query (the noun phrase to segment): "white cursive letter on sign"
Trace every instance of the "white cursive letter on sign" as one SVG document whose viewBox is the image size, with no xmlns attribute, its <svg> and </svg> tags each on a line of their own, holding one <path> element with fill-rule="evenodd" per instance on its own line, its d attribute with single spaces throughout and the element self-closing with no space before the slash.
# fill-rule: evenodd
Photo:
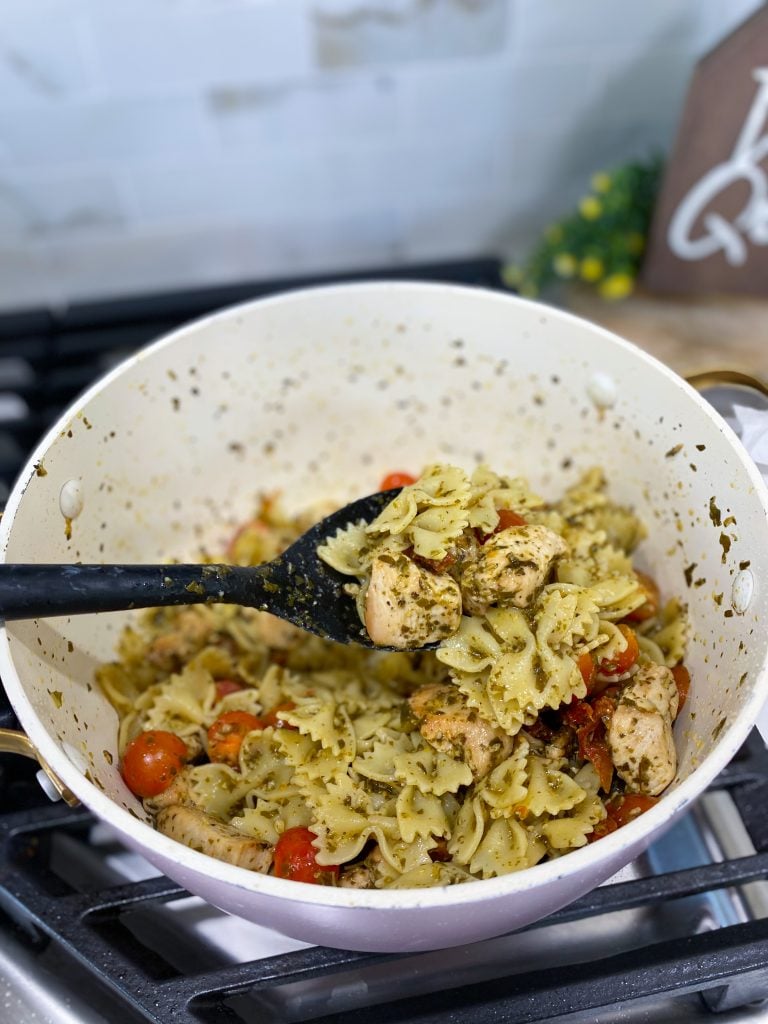
<svg viewBox="0 0 768 1024">
<path fill-rule="evenodd" d="M 753 70 L 753 77 L 760 84 L 730 158 L 711 169 L 693 186 L 678 206 L 670 222 L 667 238 L 670 249 L 681 259 L 691 261 L 705 258 L 721 250 L 730 265 L 739 266 L 745 263 L 748 253 L 745 237 L 754 245 L 768 245 L 768 184 L 765 171 L 759 166 L 768 156 L 768 131 L 763 130 L 768 116 L 768 67 Z M 738 181 L 744 181 L 750 187 L 749 195 L 741 211 L 731 222 L 716 212 L 706 209 L 720 193 Z M 701 216 L 703 229 L 694 238 L 694 227 Z"/>
</svg>

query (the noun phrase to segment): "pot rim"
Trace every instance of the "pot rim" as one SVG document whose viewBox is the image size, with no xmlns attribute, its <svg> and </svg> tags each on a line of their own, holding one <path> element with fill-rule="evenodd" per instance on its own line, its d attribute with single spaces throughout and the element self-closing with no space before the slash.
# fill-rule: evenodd
<svg viewBox="0 0 768 1024">
<path fill-rule="evenodd" d="M 567 855 L 517 872 L 460 885 L 407 889 L 361 890 L 310 885 L 256 873 L 214 859 L 176 842 L 131 815 L 91 783 L 54 741 L 36 715 L 13 664 L 7 627 L 3 623 L 0 627 L 0 676 L 11 704 L 30 740 L 65 785 L 99 818 L 143 848 L 198 875 L 215 878 L 237 889 L 291 902 L 341 909 L 411 910 L 450 907 L 482 903 L 552 885 L 590 871 L 596 876 L 604 866 L 603 878 L 614 870 L 614 861 L 627 849 L 640 845 L 645 837 L 671 823 L 700 795 L 737 752 L 749 734 L 762 707 L 768 678 L 768 658 L 763 662 L 745 706 L 720 735 L 709 752 L 685 780 L 641 816 L 592 845 L 569 851 Z M 72 402 L 35 447 L 12 489 L 0 527 L 0 562 L 4 561 L 18 506 L 41 458 L 69 421 L 93 398 L 133 365 L 196 332 L 253 308 L 311 301 L 317 295 L 330 297 L 371 292 L 452 294 L 483 302 L 532 307 L 565 324 L 588 325 L 590 329 L 645 363 L 677 386 L 728 440 L 747 474 L 768 523 L 768 489 L 758 469 L 731 428 L 684 379 L 656 358 L 612 332 L 571 313 L 507 293 L 481 288 L 428 281 L 373 280 L 314 286 L 242 302 L 188 322 L 142 348 L 101 377 Z"/>
</svg>

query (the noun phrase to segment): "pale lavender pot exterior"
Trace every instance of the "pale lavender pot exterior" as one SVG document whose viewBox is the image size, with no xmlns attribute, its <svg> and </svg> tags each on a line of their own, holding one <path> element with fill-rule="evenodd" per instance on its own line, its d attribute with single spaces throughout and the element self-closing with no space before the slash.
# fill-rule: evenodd
<svg viewBox="0 0 768 1024">
<path fill-rule="evenodd" d="M 300 891 L 294 899 L 262 894 L 257 900 L 249 890 L 224 885 L 207 871 L 195 870 L 168 858 L 150 852 L 129 833 L 122 833 L 123 840 L 154 863 L 159 870 L 218 908 L 305 942 L 360 951 L 392 953 L 425 951 L 462 945 L 502 935 L 540 920 L 598 886 L 643 851 L 651 840 L 646 837 L 621 846 L 613 855 L 594 862 L 574 876 L 556 876 L 545 885 L 534 885 L 512 900 L 493 895 L 484 898 L 479 890 L 470 904 L 458 907 L 450 903 L 450 891 L 444 905 L 395 907 L 347 907 L 341 915 L 338 906 L 302 903 Z M 671 819 L 658 830 L 653 839 L 673 823 Z M 287 883 L 293 888 L 300 883 Z"/>
<path fill-rule="evenodd" d="M 297 509 L 329 496 L 340 503 L 375 489 L 382 472 L 450 460 L 471 466 L 482 459 L 506 472 L 528 474 L 542 493 L 556 495 L 588 465 L 604 464 L 618 499 L 637 507 L 649 526 L 649 538 L 637 557 L 659 580 L 665 593 L 684 596 L 692 625 L 687 654 L 695 686 L 676 727 L 680 775 L 658 806 L 621 830 L 587 847 L 517 874 L 439 889 L 360 891 L 309 886 L 246 872 L 183 847 L 154 831 L 120 777 L 115 713 L 91 682 L 96 665 L 111 658 L 127 616 L 107 615 L 15 623 L 0 631 L 0 674 L 22 725 L 48 763 L 83 803 L 161 870 L 212 904 L 301 940 L 352 949 L 383 951 L 430 950 L 488 938 L 533 922 L 599 884 L 630 861 L 683 812 L 732 757 L 747 735 L 765 698 L 768 645 L 768 499 L 764 484 L 733 434 L 682 380 L 628 343 L 573 317 L 512 297 L 443 285 L 375 283 L 298 292 L 238 307 L 179 330 L 113 372 L 70 409 L 34 452 L 8 502 L 0 530 L 0 557 L 6 561 L 152 561 L 193 556 L 197 545 L 219 550 L 237 522 L 249 517 L 257 487 L 282 489 Z M 77 478 L 85 503 L 68 536 L 60 507 L 61 488 Z M 731 591 L 743 571 L 753 574 L 755 594 L 743 615 L 730 608 Z"/>
</svg>

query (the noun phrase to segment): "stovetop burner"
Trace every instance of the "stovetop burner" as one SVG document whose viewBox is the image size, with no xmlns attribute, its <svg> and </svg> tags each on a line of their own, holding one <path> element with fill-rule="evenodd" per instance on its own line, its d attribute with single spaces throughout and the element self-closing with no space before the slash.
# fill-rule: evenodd
<svg viewBox="0 0 768 1024">
<path fill-rule="evenodd" d="M 44 804 L 0 815 L 0 905 L 5 916 L 0 942 L 0 995 L 15 1012 L 7 1020 L 124 1024 L 131 1022 L 287 1022 L 317 1020 L 328 1024 L 488 1022 L 702 1021 L 716 1011 L 721 1021 L 767 1020 L 768 1011 L 754 1002 L 768 998 L 768 826 L 764 812 L 768 790 L 768 753 L 756 733 L 695 809 L 642 857 L 609 882 L 533 927 L 496 939 L 434 953 L 395 955 L 355 953 L 307 946 L 222 913 L 186 893 L 125 848 L 85 810 Z"/>
<path fill-rule="evenodd" d="M 84 810 L 49 804 L 37 788 L 32 764 L 0 755 L 0 1020 L 23 1024 L 97 1024 L 316 1021 L 352 1024 L 548 1021 L 590 1024 L 710 1020 L 715 1011 L 722 1022 L 768 1021 L 768 917 L 768 753 L 756 733 L 689 815 L 628 869 L 577 902 L 522 932 L 452 950 L 399 956 L 353 953 L 307 946 L 224 914 L 186 893 L 125 848 Z M 0 317 L 0 488 L 7 490 L 35 440 L 81 389 L 136 347 L 194 317 L 238 301 L 321 280 L 260 283 Z M 501 287 L 498 263 L 486 260 L 344 276 L 428 279 Z M 8 705 L 0 709 L 0 724 L 13 724 Z"/>
</svg>

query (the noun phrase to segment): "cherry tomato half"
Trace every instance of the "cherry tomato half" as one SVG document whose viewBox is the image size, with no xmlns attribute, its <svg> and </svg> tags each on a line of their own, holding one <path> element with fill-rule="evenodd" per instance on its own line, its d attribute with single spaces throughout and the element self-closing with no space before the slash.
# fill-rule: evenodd
<svg viewBox="0 0 768 1024">
<path fill-rule="evenodd" d="M 448 849 L 448 843 L 445 838 L 437 837 L 436 840 L 436 845 L 429 852 L 430 859 L 434 862 L 448 862 L 452 859 Z"/>
<path fill-rule="evenodd" d="M 658 798 L 639 794 L 630 793 L 615 797 L 606 804 L 607 817 L 597 824 L 592 832 L 587 838 L 590 843 L 595 841 L 615 831 L 652 807 L 658 802 Z"/>
<path fill-rule="evenodd" d="M 526 521 L 524 517 L 512 510 L 506 509 L 498 509 L 499 521 L 494 531 L 495 533 L 511 527 L 526 525 Z"/>
<path fill-rule="evenodd" d="M 616 822 L 609 814 L 606 818 L 596 824 L 592 832 L 587 835 L 587 843 L 591 843 L 615 831 L 618 827 Z"/>
<path fill-rule="evenodd" d="M 646 597 L 645 602 L 625 617 L 632 622 L 642 622 L 653 617 L 658 613 L 660 604 L 660 594 L 658 586 L 652 578 L 646 574 L 637 570 L 635 574 Z"/>
<path fill-rule="evenodd" d="M 264 720 L 246 711 L 233 710 L 222 714 L 214 721 L 208 730 L 208 752 L 209 758 L 212 762 L 223 763 L 233 766 L 237 765 L 240 750 L 243 740 L 248 733 L 255 730 L 262 730 L 265 726 Z"/>
<path fill-rule="evenodd" d="M 614 766 L 609 747 L 605 738 L 605 728 L 601 724 L 590 737 L 586 737 L 582 745 L 580 736 L 580 751 L 583 747 L 585 760 L 590 761 L 597 772 L 600 786 L 607 794 L 610 790 L 614 770 Z"/>
<path fill-rule="evenodd" d="M 526 519 L 512 510 L 505 509 L 498 510 L 499 519 L 495 528 L 489 533 L 485 533 L 478 528 L 475 529 L 475 534 L 477 539 L 480 544 L 485 544 L 493 535 L 511 527 L 526 525 Z"/>
<path fill-rule="evenodd" d="M 621 827 L 651 808 L 658 802 L 658 798 L 641 794 L 628 793 L 612 801 L 608 808 L 610 815 L 616 823 L 617 827 Z"/>
<path fill-rule="evenodd" d="M 437 574 L 445 573 L 455 564 L 457 557 L 455 551 L 448 551 L 442 559 L 431 559 L 416 555 L 408 555 L 418 564 Z"/>
<path fill-rule="evenodd" d="M 184 766 L 188 756 L 187 745 L 182 739 L 170 731 L 160 730 L 148 730 L 137 735 L 128 745 L 124 753 L 121 770 L 124 781 L 130 790 L 137 796 L 143 798 L 155 796 L 167 789 Z"/>
<path fill-rule="evenodd" d="M 274 874 L 278 877 L 315 884 L 330 884 L 339 874 L 339 865 L 318 865 L 316 859 L 316 850 L 312 843 L 317 835 L 305 827 L 296 827 L 287 830 L 280 836 L 274 850 Z"/>
<path fill-rule="evenodd" d="M 219 701 L 224 697 L 232 693 L 245 689 L 245 686 L 241 683 L 231 679 L 220 679 L 215 681 L 216 697 L 215 702 Z"/>
<path fill-rule="evenodd" d="M 297 731 L 297 727 L 291 724 L 284 719 L 281 713 L 295 709 L 295 704 L 291 701 L 286 701 L 275 706 L 263 717 L 264 727 L 271 726 L 277 729 L 285 729 Z"/>
<path fill-rule="evenodd" d="M 397 488 L 400 488 L 414 484 L 417 478 L 410 474 L 405 472 L 391 472 L 383 477 L 380 483 L 380 490 L 384 491 Z"/>
<path fill-rule="evenodd" d="M 596 672 L 596 666 L 594 658 L 589 651 L 585 651 L 579 656 L 577 664 L 588 693 L 593 683 Z"/>
<path fill-rule="evenodd" d="M 603 659 L 599 662 L 598 669 L 603 675 L 619 675 L 625 673 L 636 662 L 639 655 L 639 646 L 635 632 L 628 626 L 622 623 L 618 627 L 627 641 L 626 649 L 617 653 L 612 660 Z"/>
<path fill-rule="evenodd" d="M 610 791 L 614 768 L 613 763 L 606 739 L 606 728 L 615 709 L 615 703 L 608 698 L 601 696 L 593 701 L 575 701 L 570 704 L 563 717 L 563 721 L 576 732 L 579 756 L 582 760 L 591 762 L 597 771 L 601 787 L 606 793 Z"/>
<path fill-rule="evenodd" d="M 689 671 L 682 663 L 672 668 L 671 671 L 678 690 L 678 714 L 680 713 L 686 701 L 689 692 L 691 680 Z"/>
<path fill-rule="evenodd" d="M 268 526 L 258 517 L 245 523 L 239 527 L 231 538 L 226 549 L 227 560 L 232 564 L 255 564 L 260 561 L 266 561 L 274 556 L 273 545 Z"/>
</svg>

